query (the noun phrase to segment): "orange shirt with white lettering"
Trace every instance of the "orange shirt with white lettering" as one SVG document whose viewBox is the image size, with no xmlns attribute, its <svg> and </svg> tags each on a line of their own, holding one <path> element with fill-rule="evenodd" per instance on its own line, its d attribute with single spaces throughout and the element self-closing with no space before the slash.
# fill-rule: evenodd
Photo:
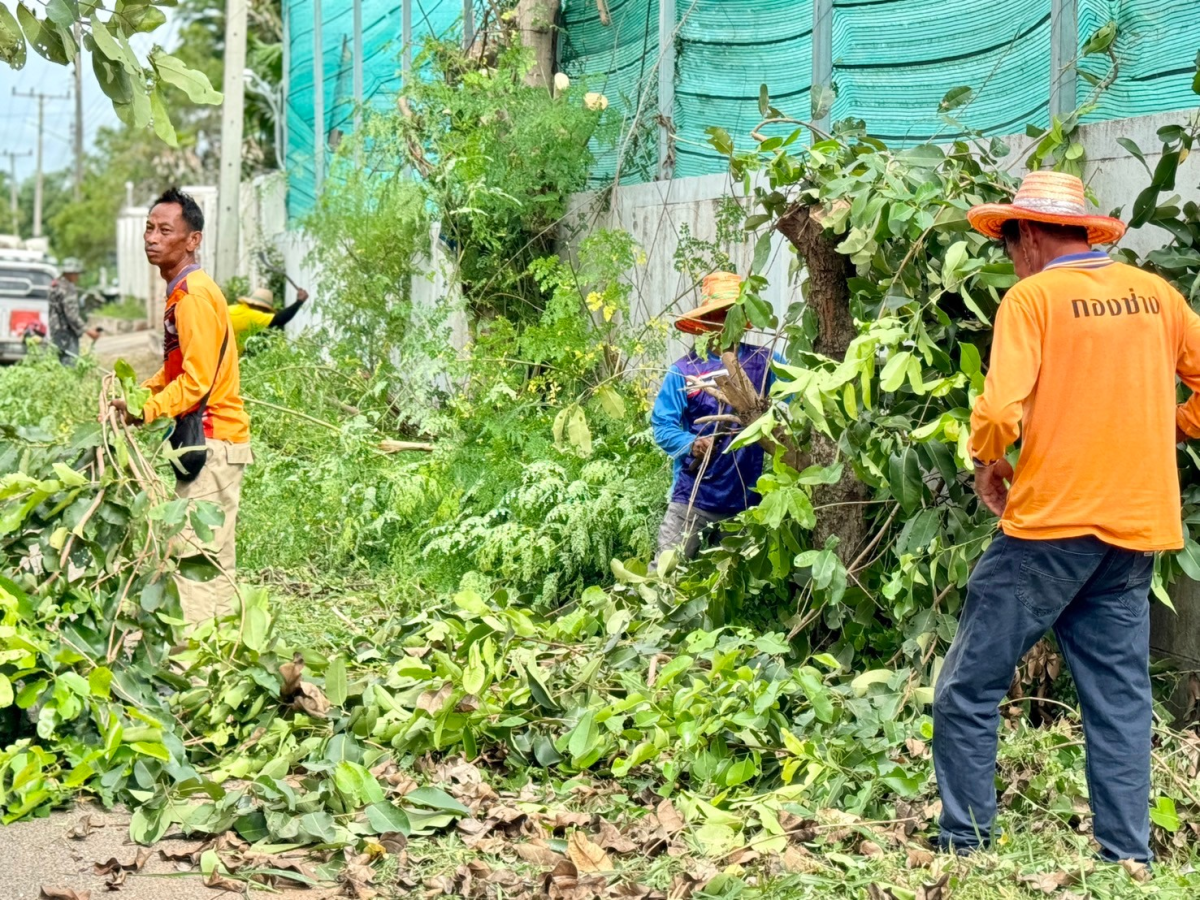
<svg viewBox="0 0 1200 900">
<path fill-rule="evenodd" d="M 208 275 L 197 267 L 187 270 L 170 285 L 164 315 L 164 366 L 145 384 L 154 394 L 143 406 L 144 420 L 149 423 L 160 417 L 177 417 L 194 410 L 207 392 L 211 390 L 203 420 L 205 438 L 240 443 L 249 442 L 249 419 L 240 396 L 240 375 L 236 340 L 225 296 Z M 228 338 L 224 356 L 220 357 L 221 344 L 227 334 Z"/>
<path fill-rule="evenodd" d="M 1022 449 L 1000 528 L 1011 537 L 1038 540 L 1092 535 L 1112 545 L 1142 552 L 1182 548 L 1181 503 L 1175 444 L 1176 424 L 1191 437 L 1200 437 L 1200 393 L 1176 408 L 1177 375 L 1191 390 L 1200 390 L 1200 319 L 1179 293 L 1160 277 L 1113 261 L 1100 252 L 1062 258 L 1008 290 L 997 314 L 987 383 L 972 412 L 972 456 L 984 463 L 998 460 L 1019 437 Z"/>
</svg>

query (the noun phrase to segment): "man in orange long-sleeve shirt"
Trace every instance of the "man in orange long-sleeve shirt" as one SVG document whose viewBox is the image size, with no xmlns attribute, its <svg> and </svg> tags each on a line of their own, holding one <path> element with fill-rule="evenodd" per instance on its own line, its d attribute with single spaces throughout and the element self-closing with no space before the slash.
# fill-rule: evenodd
<svg viewBox="0 0 1200 900">
<path fill-rule="evenodd" d="M 974 228 L 1003 242 L 1021 280 L 1006 294 L 997 316 L 987 385 L 972 414 L 972 443 L 978 496 L 1000 519 L 1001 532 L 973 573 L 960 623 L 935 689 L 934 758 L 942 801 L 941 846 L 962 851 L 990 842 L 996 809 L 995 770 L 1000 704 L 1022 655 L 1052 627 L 1076 683 L 1087 742 L 1087 771 L 1095 834 L 1104 859 L 1149 861 L 1149 805 L 1152 702 L 1149 675 L 1149 594 L 1155 552 L 1182 547 L 1181 506 L 1175 447 L 1177 432 L 1200 437 L 1200 394 L 1176 409 L 1176 375 L 1194 389 L 1200 388 L 1200 320 L 1177 291 L 1157 276 L 1117 263 L 1090 247 L 1119 240 L 1125 227 L 1115 219 L 1087 215 L 1080 179 L 1060 173 L 1039 172 L 1028 175 L 1012 204 L 979 206 L 969 213 Z M 1022 444 L 1015 474 L 1004 455 L 1019 438 Z"/>
<path fill-rule="evenodd" d="M 176 419 L 204 405 L 202 420 L 208 457 L 198 476 L 192 481 L 177 480 L 176 493 L 181 498 L 214 502 L 224 511 L 224 522 L 205 543 L 188 527 L 181 538 L 182 555 L 206 554 L 216 561 L 225 573 L 206 583 L 183 578 L 176 579 L 185 618 L 191 625 L 228 613 L 236 589 L 233 579 L 236 563 L 235 531 L 244 467 L 252 461 L 249 439 L 249 420 L 240 397 L 238 356 L 227 304 L 220 289 L 195 261 L 204 226 L 203 212 L 192 197 L 173 188 L 165 192 L 150 209 L 144 236 L 145 251 L 150 264 L 157 266 L 168 285 L 164 319 L 164 365 L 145 385 L 153 392 L 138 423 L 148 424 L 165 416 Z"/>
</svg>

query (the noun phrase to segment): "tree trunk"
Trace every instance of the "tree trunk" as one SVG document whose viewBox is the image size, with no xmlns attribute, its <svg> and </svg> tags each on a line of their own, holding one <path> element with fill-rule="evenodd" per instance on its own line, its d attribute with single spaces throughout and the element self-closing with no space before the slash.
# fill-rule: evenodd
<svg viewBox="0 0 1200 900">
<path fill-rule="evenodd" d="M 807 303 L 817 317 L 818 331 L 814 346 L 816 352 L 840 362 L 857 333 L 849 305 L 850 293 L 847 281 L 855 272 L 848 257 L 836 251 L 837 239 L 825 233 L 818 220 L 813 217 L 814 207 L 798 205 L 782 217 L 775 227 L 794 245 L 804 262 L 808 275 Z M 838 537 L 837 555 L 848 566 L 868 538 L 864 503 L 869 497 L 867 489 L 855 476 L 852 467 L 846 466 L 841 479 L 836 484 L 819 486 L 814 489 L 814 505 L 818 507 L 814 545 L 820 549 L 832 535 Z M 809 464 L 828 466 L 838 459 L 837 443 L 825 435 L 814 431 Z"/>
<path fill-rule="evenodd" d="M 533 86 L 545 86 L 549 84 L 554 74 L 555 63 L 554 44 L 557 18 L 560 10 L 560 0 L 519 0 L 516 10 L 516 17 L 522 44 L 533 51 L 535 64 L 526 81 Z"/>
</svg>

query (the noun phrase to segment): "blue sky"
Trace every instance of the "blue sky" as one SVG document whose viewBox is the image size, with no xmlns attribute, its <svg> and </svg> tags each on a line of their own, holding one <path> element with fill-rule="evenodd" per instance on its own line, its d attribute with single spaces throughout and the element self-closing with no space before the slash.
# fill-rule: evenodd
<svg viewBox="0 0 1200 900">
<path fill-rule="evenodd" d="M 35 150 L 37 131 L 37 100 L 13 95 L 13 89 L 23 92 L 33 91 L 64 95 L 74 90 L 74 67 L 57 65 L 42 59 L 30 47 L 25 67 L 17 72 L 0 62 L 0 152 Z M 75 101 L 71 100 L 46 100 L 45 107 L 44 165 L 47 173 L 72 166 Z M 90 148 L 98 127 L 117 124 L 118 120 L 108 99 L 100 89 L 92 70 L 91 61 L 85 52 L 83 60 L 83 108 L 85 147 Z M 168 9 L 168 22 L 151 35 L 135 35 L 131 43 L 143 60 L 155 44 L 173 45 L 175 28 Z M 18 178 L 22 180 L 35 170 L 35 157 L 30 155 L 16 159 Z M 0 157 L 0 164 L 7 172 L 9 163 L 7 157 Z"/>
</svg>

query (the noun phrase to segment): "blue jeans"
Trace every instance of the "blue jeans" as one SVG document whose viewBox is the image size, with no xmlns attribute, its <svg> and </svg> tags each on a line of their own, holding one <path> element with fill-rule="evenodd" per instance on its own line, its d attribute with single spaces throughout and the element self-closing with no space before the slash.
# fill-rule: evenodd
<svg viewBox="0 0 1200 900">
<path fill-rule="evenodd" d="M 1095 834 L 1104 859 L 1148 861 L 1152 700 L 1149 673 L 1149 592 L 1154 556 L 1113 547 L 1091 537 L 1036 541 L 1016 539 L 1002 534 L 993 541 L 971 577 L 966 604 L 935 689 L 933 755 L 942 804 L 939 843 L 942 848 L 966 850 L 990 843 L 996 810 L 995 776 L 1000 703 L 1024 654 L 1052 627 L 1078 690 L 1086 742 L 1086 769 Z"/>
</svg>

